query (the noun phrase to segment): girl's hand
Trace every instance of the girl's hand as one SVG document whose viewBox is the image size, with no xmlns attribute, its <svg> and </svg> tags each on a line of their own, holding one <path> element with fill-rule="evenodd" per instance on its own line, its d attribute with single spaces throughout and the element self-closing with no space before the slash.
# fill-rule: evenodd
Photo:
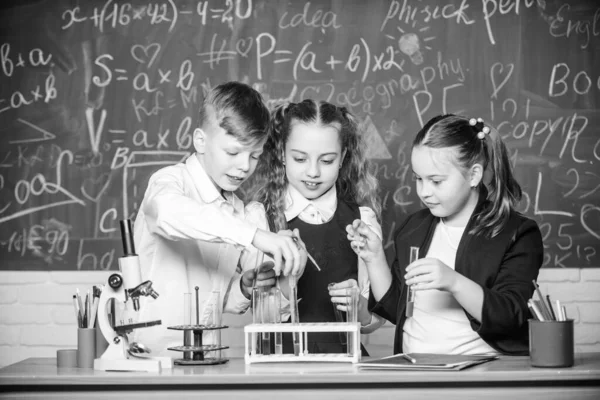
<svg viewBox="0 0 600 400">
<path fill-rule="evenodd" d="M 367 266 L 372 262 L 376 260 L 386 259 L 382 243 L 378 236 L 360 219 L 355 219 L 351 225 L 347 225 L 346 230 L 348 234 L 347 237 L 351 243 L 351 247 L 360 258 L 364 261 Z"/>
<path fill-rule="evenodd" d="M 328 286 L 329 293 L 332 302 L 337 309 L 341 311 L 348 312 L 348 305 L 351 300 L 347 289 L 355 287 L 358 292 L 359 288 L 356 279 L 350 279 L 337 283 L 330 283 Z M 358 293 L 357 320 L 364 326 L 371 322 L 371 315 L 368 309 L 368 300 Z"/>
<path fill-rule="evenodd" d="M 411 263 L 406 269 L 405 279 L 407 285 L 411 286 L 413 290 L 423 290 L 436 289 L 453 293 L 457 281 L 458 273 L 436 258 L 423 258 Z"/>
</svg>

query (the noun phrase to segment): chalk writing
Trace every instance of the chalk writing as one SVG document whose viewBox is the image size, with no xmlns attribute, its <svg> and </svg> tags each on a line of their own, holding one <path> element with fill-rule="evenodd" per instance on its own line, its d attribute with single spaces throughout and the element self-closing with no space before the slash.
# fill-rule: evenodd
<svg viewBox="0 0 600 400">
<path fill-rule="evenodd" d="M 210 89 L 227 80 L 245 81 L 261 93 L 270 109 L 284 102 L 313 98 L 345 107 L 356 117 L 381 188 L 384 249 L 392 256 L 394 230 L 421 205 L 415 190 L 410 157 L 414 135 L 433 116 L 450 112 L 480 118 L 495 127 L 509 149 L 509 160 L 524 191 L 517 210 L 538 222 L 545 245 L 544 266 L 553 268 L 600 267 L 600 105 L 600 68 L 593 51 L 600 45 L 600 8 L 592 2 L 543 2 L 532 0 L 375 0 L 367 2 L 320 0 L 301 2 L 261 0 L 92 0 L 85 2 L 58 1 L 6 6 L 11 34 L 0 38 L 0 253 L 0 269 L 116 270 L 120 243 L 118 220 L 137 216 L 149 177 L 159 168 L 181 162 L 194 151 L 193 134 L 199 123 L 199 108 Z"/>
</svg>

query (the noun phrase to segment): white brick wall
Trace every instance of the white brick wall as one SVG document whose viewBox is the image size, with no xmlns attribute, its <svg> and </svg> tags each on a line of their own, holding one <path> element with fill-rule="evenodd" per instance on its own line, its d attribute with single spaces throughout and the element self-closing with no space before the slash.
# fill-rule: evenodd
<svg viewBox="0 0 600 400">
<path fill-rule="evenodd" d="M 55 357 L 57 348 L 76 348 L 75 318 L 72 303 L 72 295 L 78 286 L 80 290 L 105 281 L 109 272 L 1 272 L 0 274 L 0 367 L 31 357 Z M 564 302 L 569 316 L 575 319 L 576 351 L 600 351 L 600 269 L 543 269 L 540 274 L 539 282 L 543 291 L 551 296 Z M 231 327 L 223 332 L 222 342 L 230 346 L 227 355 L 231 357 L 240 357 L 243 352 L 243 326 L 251 320 L 249 315 L 240 316 L 226 315 L 223 322 Z M 380 357 L 391 354 L 394 331 L 394 327 L 388 322 L 372 335 L 363 335 L 363 342 L 372 356 Z"/>
</svg>

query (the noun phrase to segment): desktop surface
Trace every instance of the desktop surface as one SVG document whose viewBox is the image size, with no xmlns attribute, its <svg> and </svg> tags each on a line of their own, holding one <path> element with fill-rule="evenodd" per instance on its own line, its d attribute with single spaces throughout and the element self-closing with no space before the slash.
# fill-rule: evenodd
<svg viewBox="0 0 600 400">
<path fill-rule="evenodd" d="M 363 370 L 352 364 L 326 363 L 289 363 L 245 364 L 242 358 L 233 358 L 226 364 L 211 366 L 177 366 L 159 373 L 137 372 L 112 372 L 73 368 L 57 369 L 55 358 L 31 358 L 0 369 L 0 398 L 67 399 L 85 395 L 87 399 L 114 398 L 118 397 L 151 399 L 174 395 L 179 399 L 196 398 L 226 398 L 243 394 L 246 399 L 285 396 L 286 400 L 326 395 L 330 398 L 359 399 L 376 395 L 387 396 L 404 394 L 412 398 L 439 396 L 448 399 L 482 396 L 489 398 L 532 399 L 542 397 L 546 400 L 563 398 L 600 399 L 600 353 L 578 353 L 575 357 L 575 366 L 567 368 L 535 368 L 530 365 L 529 357 L 501 357 L 497 360 L 460 371 L 403 371 Z"/>
</svg>

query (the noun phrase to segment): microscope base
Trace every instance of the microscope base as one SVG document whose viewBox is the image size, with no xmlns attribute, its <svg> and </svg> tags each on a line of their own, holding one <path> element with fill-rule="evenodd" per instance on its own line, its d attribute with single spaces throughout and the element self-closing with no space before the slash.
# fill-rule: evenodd
<svg viewBox="0 0 600 400">
<path fill-rule="evenodd" d="M 111 360 L 99 358 L 94 360 L 94 370 L 113 371 L 136 371 L 159 372 L 163 369 L 172 369 L 172 359 L 168 357 L 155 357 L 157 358 L 140 359 L 142 358 L 132 359 L 115 359 Z"/>
</svg>

